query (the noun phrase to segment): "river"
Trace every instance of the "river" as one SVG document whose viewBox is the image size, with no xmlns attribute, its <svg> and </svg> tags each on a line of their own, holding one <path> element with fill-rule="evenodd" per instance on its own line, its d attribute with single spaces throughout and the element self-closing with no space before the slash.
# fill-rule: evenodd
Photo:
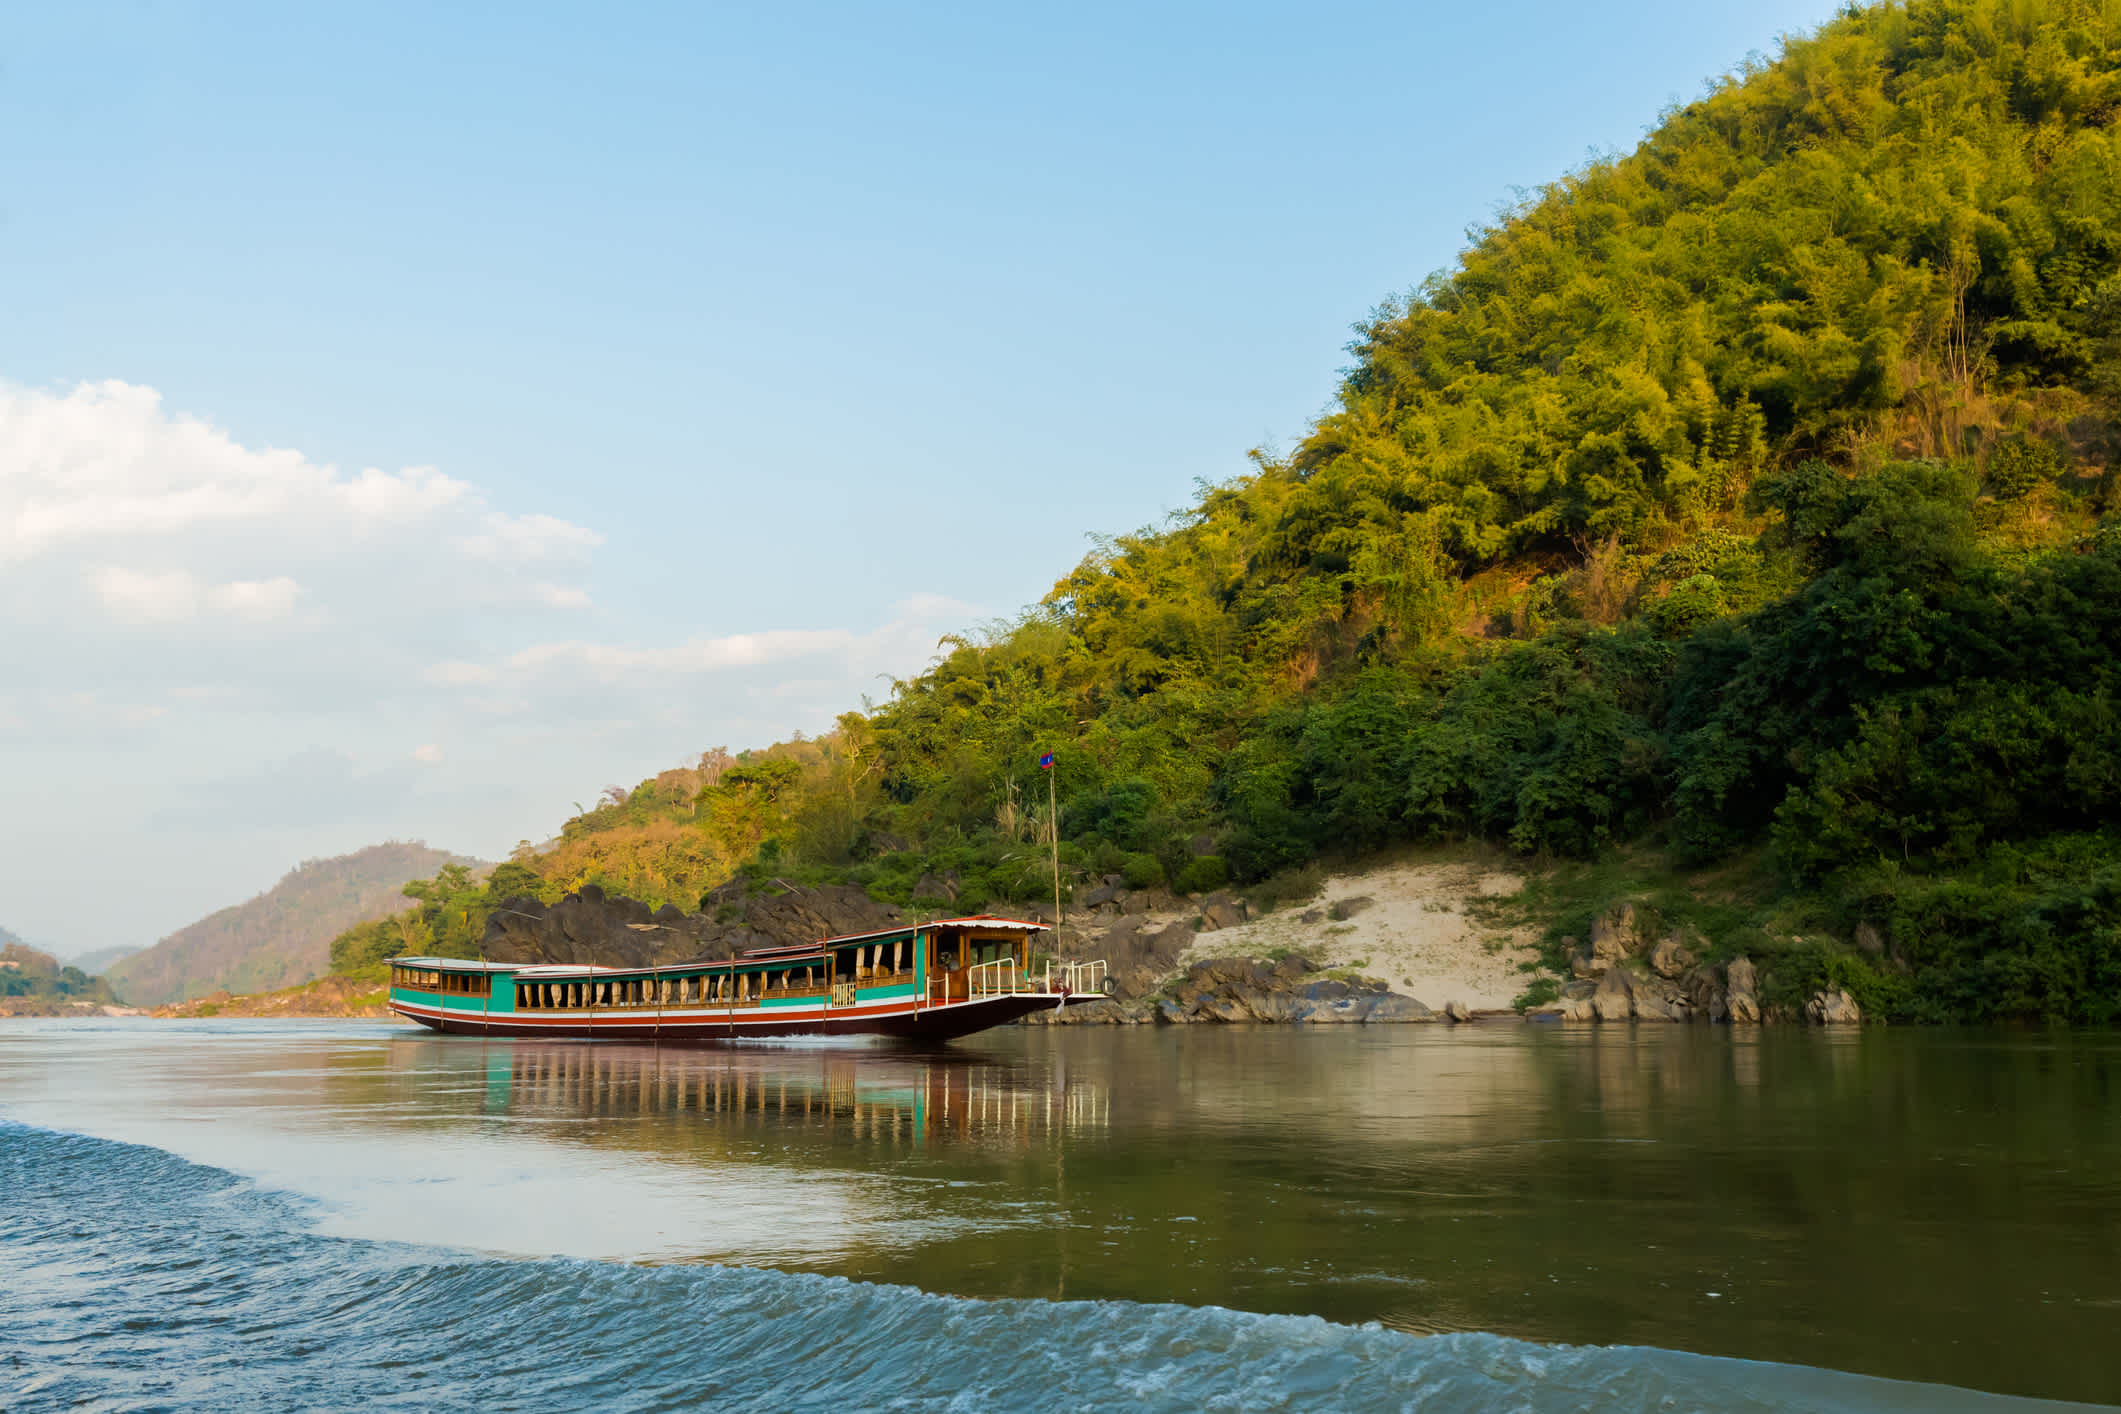
<svg viewBox="0 0 2121 1414">
<path fill-rule="evenodd" d="M 15 1022 L 0 1035 L 0 1408 L 455 1407 L 759 1408 L 1997 1409 L 2121 1397 L 2121 1038 L 2087 1033 L 1544 1026 L 1008 1029 L 926 1053 L 858 1042 L 657 1049 L 434 1037 L 388 1023 Z"/>
</svg>

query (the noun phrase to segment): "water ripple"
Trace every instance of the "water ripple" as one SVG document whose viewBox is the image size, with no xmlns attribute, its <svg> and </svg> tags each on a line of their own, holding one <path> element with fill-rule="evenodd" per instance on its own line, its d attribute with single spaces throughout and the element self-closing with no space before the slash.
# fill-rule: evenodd
<svg viewBox="0 0 2121 1414">
<path fill-rule="evenodd" d="M 649 1267 L 566 1259 L 515 1261 L 315 1234 L 305 1203 L 155 1150 L 0 1122 L 0 1367 L 0 1408 L 118 1410 L 157 1408 L 635 1410 L 1062 1409 L 1690 1410 L 1991 1410 L 2064 1407 L 1793 1367 L 1630 1348 L 1553 1348 L 1481 1334 L 1418 1335 L 1316 1319 L 1111 1301 L 969 1300 L 832 1277 L 728 1267 Z"/>
</svg>

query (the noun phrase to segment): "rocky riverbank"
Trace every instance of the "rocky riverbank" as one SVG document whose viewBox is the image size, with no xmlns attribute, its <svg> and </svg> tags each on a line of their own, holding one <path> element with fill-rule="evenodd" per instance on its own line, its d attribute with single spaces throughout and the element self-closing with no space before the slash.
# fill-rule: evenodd
<svg viewBox="0 0 2121 1414">
<path fill-rule="evenodd" d="M 135 1016 L 146 1014 L 139 1009 L 113 1003 L 45 997 L 0 997 L 0 1018 L 107 1017 Z"/>
<path fill-rule="evenodd" d="M 222 990 L 197 998 L 152 1009 L 151 1016 L 167 1019 L 234 1018 L 386 1018 L 393 1015 L 386 1006 L 386 984 L 371 977 L 332 975 L 296 986 L 267 993 L 236 995 Z"/>
<path fill-rule="evenodd" d="M 1568 1023 L 1654 1022 L 1859 1024 L 1863 1010 L 1847 991 L 1833 986 L 1778 1005 L 1763 1001 L 1762 975 L 1747 955 L 1717 957 L 1710 941 L 1685 928 L 1654 929 L 1633 902 L 1618 902 L 1596 917 L 1586 942 L 1564 937 L 1568 976 L 1555 980 L 1540 966 L 1525 929 L 1496 931 L 1479 926 L 1479 900 L 1509 893 L 1522 881 L 1498 871 L 1430 864 L 1400 865 L 1326 881 L 1318 899 L 1261 917 L 1245 899 L 1222 893 L 1193 901 L 1115 889 L 1089 895 L 1089 916 L 1059 932 L 1059 947 L 1070 956 L 1108 960 L 1112 1000 L 1028 1019 L 1026 1024 L 1415 1021 L 1515 1016 L 1522 997 L 1525 1020 Z M 1409 984 L 1405 994 L 1370 974 L 1375 969 Z M 1435 1009 L 1412 995 L 1416 976 Z"/>
<path fill-rule="evenodd" d="M 1032 1014 L 1022 1022 L 1028 1025 L 1241 1023 L 1246 1022 L 1339 1024 L 1424 1023 L 1446 1018 L 1415 998 L 1399 994 L 1374 979 L 1327 974 L 1305 956 L 1292 954 L 1269 963 L 1241 957 L 1216 957 L 1193 964 L 1161 994 L 1124 999 L 1116 998 Z M 1470 1019 L 1462 1007 L 1451 1019 Z"/>
<path fill-rule="evenodd" d="M 1761 1004 L 1759 972 L 1743 954 L 1717 963 L 1700 960 L 1710 947 L 1698 934 L 1675 929 L 1651 940 L 1633 903 L 1620 903 L 1595 920 L 1587 943 L 1565 938 L 1572 976 L 1555 1000 L 1527 1009 L 1528 1019 L 1584 1023 L 1631 1021 L 1756 1023 L 1800 1020 L 1823 1025 L 1859 1024 L 1863 1019 L 1860 1007 L 1845 989 L 1825 988 L 1811 995 L 1800 1013 Z"/>
</svg>

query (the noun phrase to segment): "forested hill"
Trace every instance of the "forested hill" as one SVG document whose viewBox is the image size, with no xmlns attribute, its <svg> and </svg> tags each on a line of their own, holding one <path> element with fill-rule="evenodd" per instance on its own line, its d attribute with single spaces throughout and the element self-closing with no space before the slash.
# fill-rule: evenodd
<svg viewBox="0 0 2121 1414">
<path fill-rule="evenodd" d="M 62 965 L 58 959 L 21 941 L 17 936 L 0 928 L 0 1016 L 67 1014 L 79 1010 L 92 1010 L 115 999 L 103 978 L 91 977 L 76 966 Z"/>
<path fill-rule="evenodd" d="M 1535 857 L 1649 857 L 1699 872 L 1665 907 L 1695 910 L 1715 949 L 1760 957 L 1785 996 L 1832 979 L 1878 1016 L 2112 1018 L 2121 996 L 2121 497 L 2116 488 L 2121 308 L 2121 6 L 2096 0 L 1943 0 L 1853 10 L 1672 112 L 1633 152 L 1562 178 L 1473 239 L 1460 261 L 1362 323 L 1336 405 L 1287 457 L 1266 455 L 1165 524 L 1107 540 L 1013 626 L 948 642 L 938 664 L 829 734 L 672 771 L 568 823 L 557 849 L 518 860 L 506 882 L 553 894 L 586 881 L 686 907 L 731 870 L 973 904 L 1038 895 L 1046 819 L 1038 753 L 1058 752 L 1061 853 L 1069 873 L 1206 888 L 1403 841 L 1482 838 Z"/>
<path fill-rule="evenodd" d="M 453 864 L 471 865 L 477 862 L 414 842 L 390 842 L 329 859 L 306 861 L 288 873 L 271 889 L 242 904 L 219 910 L 113 965 L 105 976 L 121 996 L 133 1005 L 150 1006 L 196 997 L 218 989 L 247 992 L 290 986 L 327 972 L 330 939 L 352 924 L 390 914 L 404 906 L 403 885 Z"/>
</svg>

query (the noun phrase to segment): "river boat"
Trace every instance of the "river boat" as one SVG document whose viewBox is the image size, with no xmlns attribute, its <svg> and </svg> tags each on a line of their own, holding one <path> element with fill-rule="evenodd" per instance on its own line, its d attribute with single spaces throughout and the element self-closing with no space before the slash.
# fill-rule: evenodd
<svg viewBox="0 0 2121 1414">
<path fill-rule="evenodd" d="M 647 1041 L 740 1039 L 749 1037 L 883 1035 L 939 1041 L 967 1035 L 1038 1011 L 1092 1001 L 1105 994 L 1104 962 L 1058 964 L 1049 959 L 1034 973 L 1033 943 L 1044 924 L 985 915 L 953 918 L 795 945 L 751 950 L 727 961 L 696 961 L 630 969 L 584 964 L 515 964 L 429 957 L 391 957 L 388 1007 L 395 1013 L 444 1033 Z"/>
</svg>

